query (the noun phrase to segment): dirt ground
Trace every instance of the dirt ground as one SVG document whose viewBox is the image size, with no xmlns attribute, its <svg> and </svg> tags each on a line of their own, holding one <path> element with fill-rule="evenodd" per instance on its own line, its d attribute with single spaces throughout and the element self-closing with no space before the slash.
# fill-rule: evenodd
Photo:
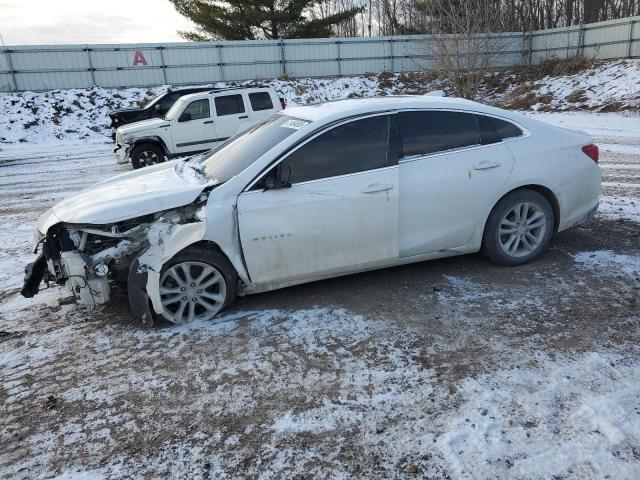
<svg viewBox="0 0 640 480">
<path fill-rule="evenodd" d="M 605 209 L 591 223 L 557 234 L 549 251 L 538 262 L 515 268 L 496 267 L 478 254 L 354 275 L 242 298 L 217 321 L 177 327 L 165 324 L 149 329 L 131 321 L 123 292 L 116 292 L 113 303 L 93 310 L 57 303 L 58 291 L 49 290 L 30 301 L 17 296 L 37 214 L 64 196 L 100 178 L 129 168 L 116 165 L 106 148 L 49 149 L 0 152 L 0 214 L 3 220 L 0 263 L 0 478 L 370 478 L 608 478 L 639 478 L 640 470 L 640 390 L 638 386 L 640 323 L 640 138 L 608 136 L 595 139 L 613 147 L 603 155 Z"/>
</svg>

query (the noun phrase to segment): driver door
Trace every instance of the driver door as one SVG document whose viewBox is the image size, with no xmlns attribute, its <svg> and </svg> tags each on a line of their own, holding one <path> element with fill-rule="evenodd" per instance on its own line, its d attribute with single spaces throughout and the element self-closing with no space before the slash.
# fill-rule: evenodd
<svg viewBox="0 0 640 480">
<path fill-rule="evenodd" d="M 175 153 L 184 153 L 202 150 L 207 150 L 214 147 L 216 143 L 216 133 L 214 123 L 211 114 L 210 101 L 208 98 L 192 100 L 174 122 L 171 127 L 172 140 L 173 140 Z"/>
<path fill-rule="evenodd" d="M 390 115 L 379 115 L 349 122 L 335 127 L 316 136 L 289 154 L 252 189 L 241 194 L 238 199 L 239 232 L 244 256 L 252 283 L 263 284 L 303 281 L 364 269 L 398 258 L 399 250 L 398 237 L 399 185 L 397 159 L 388 154 Z M 289 187 L 264 190 L 270 175 L 278 175 L 291 183 Z"/>
</svg>

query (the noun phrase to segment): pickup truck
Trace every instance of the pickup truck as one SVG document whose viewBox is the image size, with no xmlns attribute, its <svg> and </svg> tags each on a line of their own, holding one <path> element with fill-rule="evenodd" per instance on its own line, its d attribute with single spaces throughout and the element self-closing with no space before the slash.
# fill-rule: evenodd
<svg viewBox="0 0 640 480">
<path fill-rule="evenodd" d="M 213 89 L 180 97 L 163 117 L 140 121 L 120 127 L 116 130 L 116 145 L 113 152 L 119 164 L 131 162 L 135 169 L 162 162 L 169 158 L 189 155 L 209 150 L 240 132 L 264 120 L 285 107 L 284 103 L 271 88 L 239 88 Z"/>
</svg>

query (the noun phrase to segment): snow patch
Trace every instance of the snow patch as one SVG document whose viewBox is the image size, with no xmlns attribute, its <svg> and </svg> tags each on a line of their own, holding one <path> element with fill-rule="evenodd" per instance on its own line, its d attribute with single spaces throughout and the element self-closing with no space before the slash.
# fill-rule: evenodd
<svg viewBox="0 0 640 480">
<path fill-rule="evenodd" d="M 573 255 L 574 260 L 584 268 L 600 275 L 609 275 L 640 276 L 640 256 L 636 255 L 620 254 L 610 250 L 601 250 L 595 251 L 581 252 Z"/>
</svg>

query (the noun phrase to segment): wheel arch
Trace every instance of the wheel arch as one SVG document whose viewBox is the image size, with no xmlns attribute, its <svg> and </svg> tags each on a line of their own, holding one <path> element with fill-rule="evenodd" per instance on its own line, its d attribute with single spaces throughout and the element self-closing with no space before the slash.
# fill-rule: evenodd
<svg viewBox="0 0 640 480">
<path fill-rule="evenodd" d="M 559 200 L 554 192 L 549 187 L 539 184 L 532 183 L 519 186 L 508 191 L 496 199 L 484 221 L 483 232 L 486 228 L 487 224 L 492 212 L 503 198 L 514 192 L 524 190 L 532 190 L 542 195 L 551 205 L 554 216 L 554 232 L 557 232 L 560 224 L 560 219 L 561 213 Z"/>
<path fill-rule="evenodd" d="M 157 136 L 148 136 L 146 137 L 142 137 L 135 140 L 131 147 L 131 151 L 137 147 L 144 144 L 153 144 L 159 146 L 163 151 L 167 158 L 170 154 L 168 147 L 165 142 L 161 137 Z"/>
</svg>

